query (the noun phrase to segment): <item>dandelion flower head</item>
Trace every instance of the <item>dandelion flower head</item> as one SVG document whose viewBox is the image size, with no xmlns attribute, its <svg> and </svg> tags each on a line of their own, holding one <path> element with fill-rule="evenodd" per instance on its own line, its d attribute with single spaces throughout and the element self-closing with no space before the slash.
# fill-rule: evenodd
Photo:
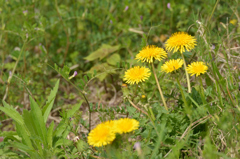
<svg viewBox="0 0 240 159">
<path fill-rule="evenodd" d="M 231 19 L 229 23 L 234 24 L 232 25 L 236 25 L 238 21 L 236 19 L 232 19 L 232 21 Z"/>
<path fill-rule="evenodd" d="M 167 54 L 165 50 L 156 46 L 152 45 L 149 45 L 147 46 L 140 51 L 136 56 L 137 61 L 138 60 L 141 60 L 142 62 L 146 62 L 144 61 L 151 63 L 153 62 L 153 59 L 155 59 L 159 61 L 160 61 L 168 56 L 167 55 Z"/>
<path fill-rule="evenodd" d="M 166 63 L 161 66 L 161 70 L 167 73 L 170 73 L 182 67 L 183 63 L 183 60 L 181 59 L 175 59 L 177 60 L 173 59 L 166 62 Z"/>
<path fill-rule="evenodd" d="M 203 75 L 208 69 L 208 67 L 202 62 L 195 62 L 191 63 L 189 66 L 188 64 L 187 71 L 190 75 L 191 73 L 191 77 L 192 76 L 196 74 L 196 76 L 198 76 L 202 73 Z"/>
<path fill-rule="evenodd" d="M 178 32 L 171 35 L 171 36 L 166 42 L 165 47 L 166 45 L 166 50 L 170 52 L 171 51 L 173 50 L 173 54 L 174 53 L 178 51 L 180 51 L 180 53 L 186 52 L 185 51 L 185 50 L 189 51 L 194 48 L 196 44 L 196 40 L 195 37 L 192 36 L 184 32 Z"/>
<path fill-rule="evenodd" d="M 89 145 L 96 146 L 94 147 L 99 147 L 109 144 L 115 139 L 116 135 L 115 136 L 115 131 L 113 131 L 113 128 L 109 127 L 109 123 L 104 123 L 106 122 L 102 123 L 98 125 L 97 126 L 97 127 L 92 130 L 91 131 L 88 136 L 88 141 Z"/>
<path fill-rule="evenodd" d="M 139 128 L 139 122 L 137 120 L 128 118 L 122 118 L 118 120 L 117 121 L 115 126 L 116 132 L 121 134 L 123 133 L 127 133 L 135 130 Z"/>
<path fill-rule="evenodd" d="M 110 121 L 106 121 L 101 124 L 105 124 L 103 125 L 107 126 L 111 128 L 114 128 L 116 123 L 116 120 L 108 120 Z M 114 131 L 114 130 L 113 129 L 113 131 Z"/>
<path fill-rule="evenodd" d="M 136 84 L 134 83 L 139 84 L 137 83 L 142 82 L 148 79 L 151 74 L 150 71 L 150 69 L 144 67 L 136 66 L 132 68 L 131 68 L 125 72 L 124 78 L 123 80 L 127 82 L 125 83 L 132 84 Z"/>
</svg>

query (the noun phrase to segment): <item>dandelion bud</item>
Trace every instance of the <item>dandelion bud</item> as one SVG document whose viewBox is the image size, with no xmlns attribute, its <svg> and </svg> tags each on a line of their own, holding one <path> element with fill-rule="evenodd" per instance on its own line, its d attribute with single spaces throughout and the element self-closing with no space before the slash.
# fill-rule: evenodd
<svg viewBox="0 0 240 159">
<path fill-rule="evenodd" d="M 146 95 L 141 95 L 141 101 L 142 103 L 146 103 L 147 101 Z"/>
</svg>

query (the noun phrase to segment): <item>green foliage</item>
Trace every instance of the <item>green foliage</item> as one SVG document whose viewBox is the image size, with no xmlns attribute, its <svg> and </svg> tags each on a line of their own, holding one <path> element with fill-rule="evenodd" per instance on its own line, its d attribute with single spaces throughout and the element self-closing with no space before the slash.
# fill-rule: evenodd
<svg viewBox="0 0 240 159">
<path fill-rule="evenodd" d="M 239 134 L 240 102 L 239 87 L 239 35 L 240 31 L 239 18 L 239 1 L 217 1 L 213 0 L 205 1 L 194 0 L 188 1 L 141 1 L 123 0 L 103 1 L 95 0 L 73 1 L 0 1 L 0 85 L 0 96 L 4 104 L 0 108 L 0 126 L 2 130 L 0 134 L 4 139 L 0 144 L 0 157 L 5 158 L 130 158 L 151 158 L 240 158 Z M 143 65 L 150 68 L 149 64 L 135 61 L 136 54 L 144 47 L 148 45 L 156 45 L 164 48 L 167 38 L 176 31 L 185 31 L 197 38 L 197 46 L 192 50 L 183 54 L 187 65 L 195 61 L 204 61 L 208 67 L 208 72 L 198 77 L 190 77 L 192 93 L 188 93 L 183 68 L 171 74 L 166 74 L 161 71 L 161 67 L 165 61 L 154 62 L 158 79 L 162 89 L 169 111 L 165 111 L 152 71 L 149 79 L 138 85 L 122 85 L 122 79 L 126 70 L 135 65 Z M 113 120 L 122 117 L 134 118 L 140 122 L 140 128 L 133 133 L 126 136 L 117 135 L 117 141 L 104 147 L 94 148 L 87 144 L 87 137 L 90 129 L 94 128 L 99 121 Z M 167 58 L 172 59 L 182 58 L 179 53 L 169 53 Z M 139 149 L 133 148 L 137 141 L 141 144 Z M 65 79 L 60 85 L 59 75 Z M 73 71 L 77 71 L 78 75 L 73 75 Z M 52 90 L 48 88 L 56 83 Z"/>
<path fill-rule="evenodd" d="M 92 68 L 88 71 L 86 72 L 89 73 L 94 74 L 95 69 L 97 74 L 96 78 L 97 77 L 100 81 L 102 81 L 106 78 L 108 74 L 116 73 L 116 72 L 113 66 L 115 66 L 119 61 L 120 63 L 121 58 L 119 54 L 116 53 L 114 54 L 111 53 L 118 51 L 120 47 L 120 45 L 115 46 L 111 46 L 109 45 L 103 44 L 99 49 L 91 53 L 86 57 L 85 58 L 86 60 L 91 61 L 98 61 L 98 58 L 101 62 L 104 58 L 106 61 L 105 63 L 98 63 L 92 66 Z M 113 55 L 110 55 L 111 54 Z"/>
<path fill-rule="evenodd" d="M 3 101 L 4 107 L 0 107 L 0 110 L 8 115 L 15 121 L 16 129 L 16 133 L 8 133 L 10 134 L 2 133 L 1 134 L 4 138 L 4 143 L 9 143 L 8 146 L 27 153 L 20 155 L 20 157 L 26 157 L 26 154 L 31 158 L 47 158 L 55 156 L 61 156 L 63 151 L 60 146 L 62 145 L 67 146 L 71 146 L 73 141 L 66 140 L 66 134 L 70 133 L 66 128 L 69 126 L 67 120 L 75 114 L 79 109 L 82 103 L 82 101 L 67 112 L 67 116 L 61 122 L 54 130 L 55 125 L 53 121 L 47 129 L 46 125 L 47 119 L 51 110 L 53 103 L 57 93 L 59 84 L 59 79 L 55 85 L 55 86 L 48 97 L 46 104 L 42 110 L 40 108 L 38 104 L 34 100 L 30 95 L 30 102 L 31 110 L 29 111 L 25 109 L 23 110 L 23 114 L 21 115 L 13 108 Z M 9 157 L 13 154 L 6 152 L 5 156 Z M 5 154 L 5 150 L 1 152 Z M 61 127 L 65 128 L 62 130 Z M 59 131 L 60 128 L 62 131 Z"/>
</svg>

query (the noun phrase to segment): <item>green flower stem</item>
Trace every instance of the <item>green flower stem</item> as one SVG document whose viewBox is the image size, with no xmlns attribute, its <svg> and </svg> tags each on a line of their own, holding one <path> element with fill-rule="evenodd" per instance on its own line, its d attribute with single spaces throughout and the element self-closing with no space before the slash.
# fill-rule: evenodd
<svg viewBox="0 0 240 159">
<path fill-rule="evenodd" d="M 159 83 L 157 77 L 153 63 L 152 62 L 152 67 L 154 76 L 158 87 L 159 92 L 163 102 L 165 108 L 168 112 L 168 108 L 165 101 L 161 88 Z"/>
<path fill-rule="evenodd" d="M 3 100 L 4 102 L 7 97 L 7 93 L 8 95 L 9 88 L 11 81 L 12 78 L 14 74 L 20 59 L 24 49 L 25 49 L 25 44 L 26 46 L 27 41 L 25 40 L 22 47 L 16 62 L 12 71 L 8 78 L 7 83 L 7 85 L 4 97 L 3 96 Z"/>
<path fill-rule="evenodd" d="M 149 115 L 154 123 L 155 120 L 155 117 L 151 108 L 150 106 L 148 109 Z"/>
<path fill-rule="evenodd" d="M 178 77 L 176 77 L 178 85 L 179 85 L 179 87 L 182 97 L 184 103 L 187 108 L 188 108 L 188 104 L 186 100 L 186 98 L 180 84 Z"/>
<path fill-rule="evenodd" d="M 188 88 L 188 93 L 191 93 L 191 87 L 189 78 L 189 74 L 187 72 L 187 68 L 186 64 L 183 53 L 181 53 L 182 58 L 184 63 L 184 67 L 187 80 Z"/>
<path fill-rule="evenodd" d="M 200 92 L 203 104 L 206 104 L 207 103 L 205 97 L 204 91 L 203 88 L 202 79 L 203 78 L 199 77 L 200 85 Z"/>
</svg>

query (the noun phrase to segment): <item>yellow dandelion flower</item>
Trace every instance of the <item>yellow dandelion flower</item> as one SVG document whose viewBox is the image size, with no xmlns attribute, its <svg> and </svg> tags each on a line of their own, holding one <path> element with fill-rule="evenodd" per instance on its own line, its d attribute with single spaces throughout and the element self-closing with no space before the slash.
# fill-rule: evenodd
<svg viewBox="0 0 240 159">
<path fill-rule="evenodd" d="M 97 126 L 97 127 L 92 130 L 91 131 L 88 136 L 88 141 L 89 145 L 95 146 L 96 147 L 100 147 L 111 143 L 115 138 L 116 137 L 115 132 L 113 128 L 109 127 L 109 123 L 105 124 L 107 123 L 102 123 Z"/>
<path fill-rule="evenodd" d="M 232 21 L 231 19 L 229 23 L 233 24 L 234 25 L 238 24 L 237 23 L 237 20 L 236 19 L 232 19 Z"/>
<path fill-rule="evenodd" d="M 114 128 L 116 123 L 116 120 L 108 120 L 110 121 L 106 121 L 101 124 L 105 124 L 103 125 L 107 126 L 111 128 Z M 114 130 L 113 129 L 113 131 L 114 131 Z"/>
<path fill-rule="evenodd" d="M 166 63 L 161 66 L 161 70 L 167 73 L 170 73 L 182 67 L 183 63 L 183 60 L 182 59 L 178 59 L 176 60 L 172 59 L 172 60 L 165 62 Z"/>
<path fill-rule="evenodd" d="M 144 61 L 151 63 L 152 63 L 154 58 L 159 61 L 160 61 L 168 56 L 167 55 L 167 54 L 164 49 L 158 47 L 153 45 L 149 45 L 147 46 L 140 51 L 136 56 L 137 61 L 138 60 L 141 60 L 142 62 L 146 62 Z"/>
<path fill-rule="evenodd" d="M 142 95 L 141 98 L 146 98 L 146 96 L 144 95 Z"/>
<path fill-rule="evenodd" d="M 132 84 L 136 83 L 137 84 L 140 82 L 142 82 L 148 79 L 151 74 L 150 71 L 150 69 L 144 67 L 136 66 L 132 68 L 131 68 L 125 72 L 124 79 L 122 80 L 126 81 L 126 83 Z"/>
<path fill-rule="evenodd" d="M 185 50 L 189 51 L 194 48 L 196 44 L 196 40 L 195 37 L 192 36 L 184 32 L 178 32 L 171 35 L 171 36 L 166 42 L 165 47 L 166 45 L 166 50 L 170 52 L 171 51 L 173 50 L 173 54 L 174 53 L 178 51 L 180 51 L 180 53 L 186 52 L 185 51 Z"/>
<path fill-rule="evenodd" d="M 188 64 L 187 71 L 187 72 L 191 74 L 192 77 L 195 73 L 197 77 L 198 76 L 202 73 L 203 75 L 208 69 L 208 67 L 202 62 L 195 62 L 191 63 L 189 66 Z"/>
<path fill-rule="evenodd" d="M 130 132 L 139 128 L 139 122 L 137 120 L 128 118 L 122 118 L 116 121 L 116 123 L 115 128 L 116 132 L 122 134 L 122 133 L 126 133 Z"/>
</svg>

